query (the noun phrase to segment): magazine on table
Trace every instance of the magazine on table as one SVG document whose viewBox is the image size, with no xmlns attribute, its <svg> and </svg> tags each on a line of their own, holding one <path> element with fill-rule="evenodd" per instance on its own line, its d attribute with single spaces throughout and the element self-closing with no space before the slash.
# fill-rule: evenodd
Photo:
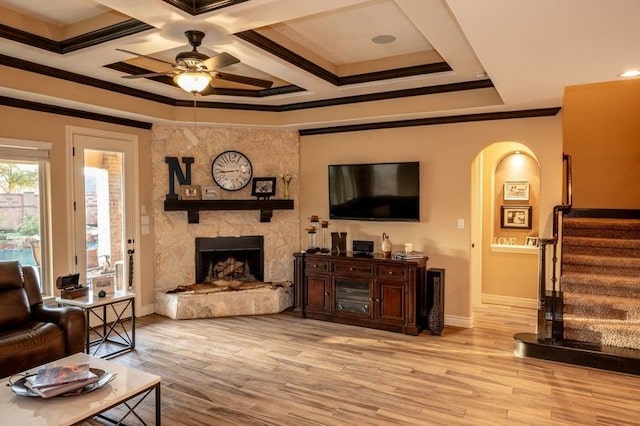
<svg viewBox="0 0 640 426">
<path fill-rule="evenodd" d="M 92 384 L 98 381 L 99 377 L 92 373 L 93 377 L 85 379 L 57 385 L 37 387 L 33 387 L 27 379 L 24 385 L 36 394 L 45 399 L 64 394 L 71 394 L 75 391 L 78 393 L 82 392 L 85 386 Z"/>
<path fill-rule="evenodd" d="M 27 382 L 31 389 L 41 388 L 67 384 L 74 382 L 83 382 L 90 379 L 97 379 L 97 377 L 94 373 L 90 371 L 88 362 L 70 365 L 51 367 L 38 370 L 37 374 L 27 378 Z"/>
</svg>

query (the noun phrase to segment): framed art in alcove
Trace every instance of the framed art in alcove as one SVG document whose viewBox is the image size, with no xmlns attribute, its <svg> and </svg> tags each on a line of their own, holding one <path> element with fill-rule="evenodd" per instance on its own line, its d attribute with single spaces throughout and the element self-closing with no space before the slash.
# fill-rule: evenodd
<svg viewBox="0 0 640 426">
<path fill-rule="evenodd" d="M 501 228 L 530 229 L 532 228 L 531 219 L 532 206 L 517 206 L 503 205 L 501 208 Z"/>
<path fill-rule="evenodd" d="M 514 200 L 519 201 L 529 201 L 529 181 L 505 181 L 504 186 L 504 192 L 503 199 L 506 201 Z"/>
</svg>

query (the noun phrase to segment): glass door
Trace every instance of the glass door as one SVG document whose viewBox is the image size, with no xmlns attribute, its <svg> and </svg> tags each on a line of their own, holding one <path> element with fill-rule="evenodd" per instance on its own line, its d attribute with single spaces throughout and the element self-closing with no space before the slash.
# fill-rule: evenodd
<svg viewBox="0 0 640 426">
<path fill-rule="evenodd" d="M 74 135 L 73 146 L 74 170 L 74 186 L 76 269 L 80 274 L 80 281 L 92 286 L 94 293 L 104 289 L 107 293 L 117 290 L 134 290 L 133 273 L 134 234 L 133 191 L 133 161 L 134 157 L 132 145 L 118 140 L 82 135 Z"/>
</svg>

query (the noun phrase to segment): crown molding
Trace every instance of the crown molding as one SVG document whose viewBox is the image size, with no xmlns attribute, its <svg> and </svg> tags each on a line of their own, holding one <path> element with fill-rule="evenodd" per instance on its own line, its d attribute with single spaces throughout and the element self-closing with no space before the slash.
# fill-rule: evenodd
<svg viewBox="0 0 640 426">
<path fill-rule="evenodd" d="M 299 136 L 307 136 L 360 131 L 422 126 L 471 122 L 541 117 L 554 116 L 560 111 L 560 107 L 497 112 L 459 115 L 406 120 L 337 126 L 317 128 L 299 129 Z"/>
<path fill-rule="evenodd" d="M 48 51 L 60 54 L 64 54 L 89 47 L 154 28 L 146 23 L 134 19 L 130 19 L 107 27 L 102 28 L 61 41 L 57 41 L 1 24 L 0 25 L 0 37 Z"/>
</svg>

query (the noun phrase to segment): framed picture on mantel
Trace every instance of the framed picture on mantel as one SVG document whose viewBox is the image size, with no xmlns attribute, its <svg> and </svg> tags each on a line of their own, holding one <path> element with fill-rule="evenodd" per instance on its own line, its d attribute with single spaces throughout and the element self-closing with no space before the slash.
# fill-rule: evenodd
<svg viewBox="0 0 640 426">
<path fill-rule="evenodd" d="M 267 199 L 270 197 L 275 195 L 276 191 L 276 177 L 254 177 L 252 183 L 252 195 L 258 197 L 258 199 Z"/>
</svg>

